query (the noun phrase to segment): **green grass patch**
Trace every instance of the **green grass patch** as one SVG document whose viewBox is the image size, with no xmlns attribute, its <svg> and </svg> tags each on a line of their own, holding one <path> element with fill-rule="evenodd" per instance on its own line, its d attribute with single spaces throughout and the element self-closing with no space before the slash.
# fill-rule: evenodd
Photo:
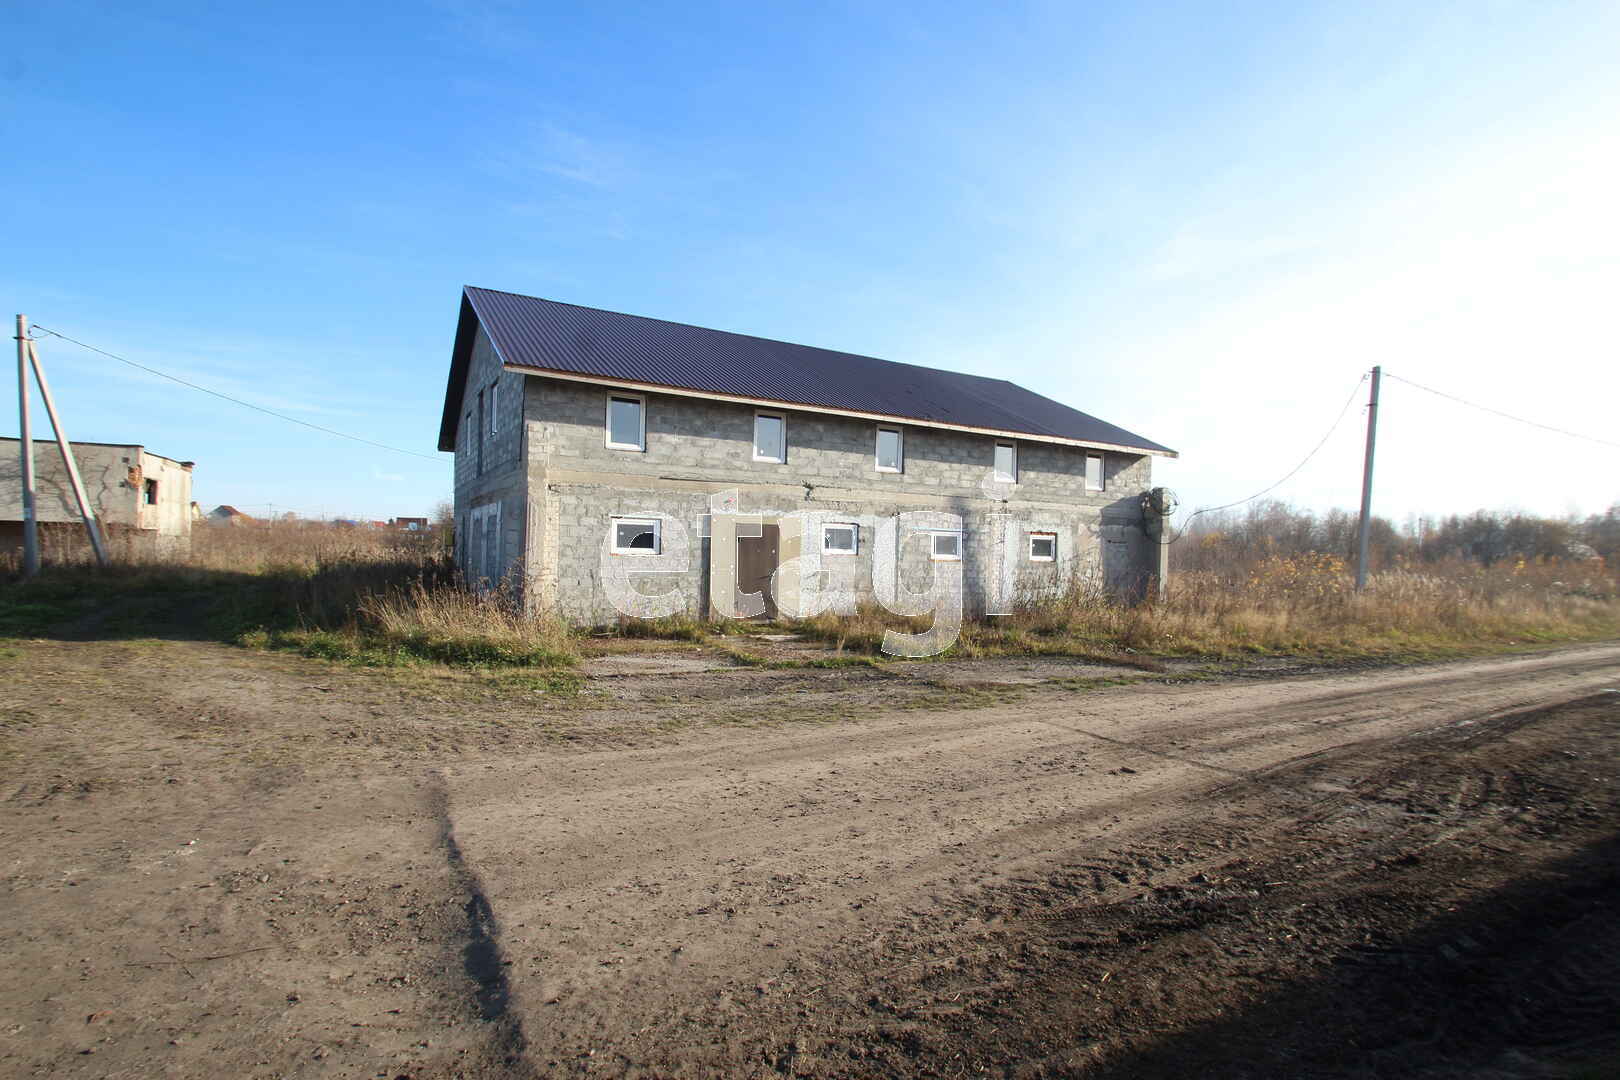
<svg viewBox="0 0 1620 1080">
<path fill-rule="evenodd" d="M 393 667 L 432 663 L 471 668 L 562 668 L 576 664 L 577 656 L 542 645 L 476 635 L 456 636 L 422 631 L 413 633 L 393 634 L 350 628 L 341 630 L 299 629 L 269 631 L 258 629 L 243 633 L 237 642 L 245 647 L 287 651 L 310 658 L 339 662 L 365 667 Z"/>
</svg>

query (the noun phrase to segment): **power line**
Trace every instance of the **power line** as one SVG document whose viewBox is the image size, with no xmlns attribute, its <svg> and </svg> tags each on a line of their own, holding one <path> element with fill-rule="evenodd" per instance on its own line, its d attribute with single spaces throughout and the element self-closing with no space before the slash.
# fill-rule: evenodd
<svg viewBox="0 0 1620 1080">
<path fill-rule="evenodd" d="M 1228 504 L 1200 509 L 1189 516 L 1176 536 L 1169 543 L 1178 542 L 1185 534 L 1192 521 L 1201 515 L 1235 507 L 1262 497 L 1281 486 L 1303 469 L 1325 445 L 1341 424 L 1362 385 L 1368 379 L 1368 373 L 1363 373 L 1331 425 L 1321 439 L 1298 464 L 1279 480 L 1255 494 Z"/>
<path fill-rule="evenodd" d="M 1386 376 L 1439 397 L 1507 419 L 1555 433 L 1615 448 L 1620 448 L 1620 443 L 1556 427 L 1513 415 L 1494 408 L 1477 404 L 1451 394 L 1431 388 L 1386 371 Z"/>
<path fill-rule="evenodd" d="M 264 414 L 325 433 L 393 452 L 439 462 L 437 457 L 381 443 L 362 437 L 313 423 L 266 408 L 197 384 L 77 340 L 59 332 L 34 324 L 34 330 L 57 337 L 63 340 L 130 366 L 187 387 Z"/>
</svg>

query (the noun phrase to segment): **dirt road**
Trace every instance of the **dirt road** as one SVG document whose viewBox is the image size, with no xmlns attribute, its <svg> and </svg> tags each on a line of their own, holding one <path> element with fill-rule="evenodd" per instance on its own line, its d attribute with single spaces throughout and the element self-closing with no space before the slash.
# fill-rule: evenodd
<svg viewBox="0 0 1620 1080">
<path fill-rule="evenodd" d="M 1019 677 L 951 681 L 944 665 L 906 665 L 905 673 L 674 670 L 597 680 L 577 699 L 514 686 L 404 679 L 190 642 L 28 642 L 4 663 L 14 688 L 3 728 L 5 937 L 0 1072 L 9 1075 L 793 1075 L 1573 1075 L 1614 1053 L 1619 957 L 1620 645 L 1409 669 L 1087 689 L 1072 675 L 1006 663 Z"/>
</svg>

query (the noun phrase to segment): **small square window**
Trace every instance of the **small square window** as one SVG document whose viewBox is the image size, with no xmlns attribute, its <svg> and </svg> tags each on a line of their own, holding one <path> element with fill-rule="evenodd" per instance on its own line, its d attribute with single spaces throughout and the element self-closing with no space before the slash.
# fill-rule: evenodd
<svg viewBox="0 0 1620 1080">
<path fill-rule="evenodd" d="M 639 397 L 611 395 L 607 403 L 606 445 L 610 448 L 638 451 L 645 451 L 645 430 L 644 401 Z"/>
<path fill-rule="evenodd" d="M 754 431 L 754 460 L 775 463 L 785 463 L 785 418 L 779 414 L 758 413 L 755 418 Z"/>
<path fill-rule="evenodd" d="M 959 531 L 938 531 L 931 534 L 931 558 L 935 561 L 959 561 L 962 557 L 963 534 Z"/>
<path fill-rule="evenodd" d="M 1102 454 L 1087 454 L 1085 465 L 1085 487 L 1087 491 L 1104 491 L 1104 458 Z"/>
<path fill-rule="evenodd" d="M 901 430 L 896 428 L 877 428 L 875 461 L 877 472 L 903 472 L 903 435 Z"/>
<path fill-rule="evenodd" d="M 620 555 L 657 555 L 661 553 L 661 526 L 657 519 L 612 518 L 613 530 L 612 553 Z"/>
<path fill-rule="evenodd" d="M 1050 532 L 1030 532 L 1029 537 L 1028 557 L 1030 561 L 1045 562 L 1055 561 L 1057 549 L 1057 534 Z"/>
<path fill-rule="evenodd" d="M 856 555 L 858 551 L 858 541 L 859 533 L 858 526 L 852 523 L 828 523 L 823 526 L 822 539 L 822 549 L 825 554 L 836 555 Z"/>
<path fill-rule="evenodd" d="M 994 449 L 993 466 L 994 480 L 1006 483 L 1017 483 L 1017 445 L 1012 442 L 997 442 Z"/>
</svg>

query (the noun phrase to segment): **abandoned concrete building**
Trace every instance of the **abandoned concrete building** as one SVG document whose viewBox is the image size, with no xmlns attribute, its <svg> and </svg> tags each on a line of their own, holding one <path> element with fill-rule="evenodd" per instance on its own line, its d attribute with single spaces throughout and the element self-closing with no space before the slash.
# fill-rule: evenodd
<svg viewBox="0 0 1620 1080">
<path fill-rule="evenodd" d="M 1151 460 L 1174 450 L 1007 382 L 467 286 L 461 297 L 438 448 L 453 453 L 457 560 L 470 581 L 505 584 L 532 610 L 550 610 L 581 624 L 609 624 L 625 613 L 623 588 L 657 599 L 651 614 L 803 616 L 916 593 L 944 573 L 956 574 L 968 614 L 1006 612 L 1021 599 L 1080 579 L 1122 593 L 1139 593 L 1164 572 L 1151 489 Z"/>
<path fill-rule="evenodd" d="M 191 500 L 193 462 L 176 460 L 152 453 L 140 445 L 72 442 L 72 449 L 89 501 L 96 510 L 113 555 L 169 556 L 189 550 L 192 521 Z M 83 538 L 81 514 L 56 441 L 35 439 L 33 449 L 36 495 L 36 519 L 40 524 L 42 553 L 49 559 L 53 548 L 75 548 Z M 21 441 L 16 438 L 0 438 L 0 549 L 21 550 L 23 532 Z"/>
</svg>

